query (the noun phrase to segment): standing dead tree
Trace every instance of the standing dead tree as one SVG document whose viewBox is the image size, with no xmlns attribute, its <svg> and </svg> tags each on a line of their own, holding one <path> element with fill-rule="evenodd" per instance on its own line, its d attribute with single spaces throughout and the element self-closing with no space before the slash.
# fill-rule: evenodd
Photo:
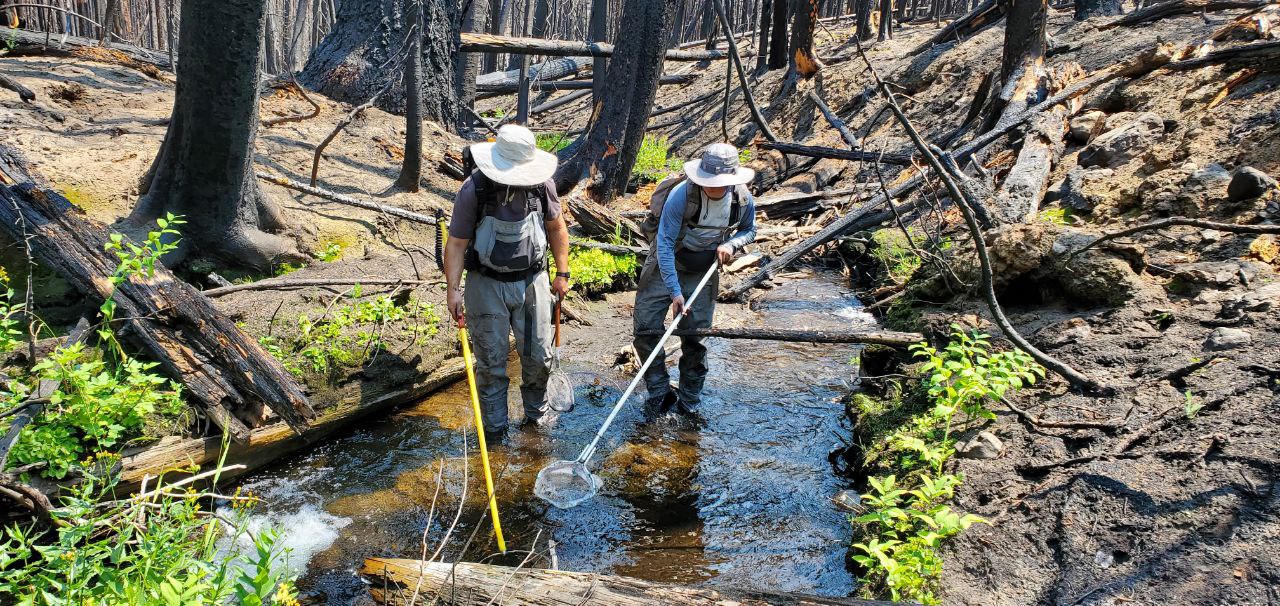
<svg viewBox="0 0 1280 606">
<path fill-rule="evenodd" d="M 422 66 L 423 56 L 422 3 L 426 0 L 406 0 L 406 13 L 410 19 L 410 40 L 408 57 L 405 65 L 404 82 L 406 130 L 403 161 L 400 173 L 395 182 L 396 187 L 415 193 L 419 190 L 422 173 L 424 91 L 422 87 L 423 71 Z"/>
</svg>

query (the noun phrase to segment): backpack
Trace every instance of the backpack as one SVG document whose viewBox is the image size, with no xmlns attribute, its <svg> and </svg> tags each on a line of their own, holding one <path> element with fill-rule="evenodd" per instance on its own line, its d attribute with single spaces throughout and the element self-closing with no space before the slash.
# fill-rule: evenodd
<svg viewBox="0 0 1280 606">
<path fill-rule="evenodd" d="M 650 198 L 648 212 L 639 225 L 641 234 L 652 244 L 657 234 L 662 213 L 671 191 L 679 184 L 687 181 L 687 177 L 682 170 L 663 179 L 656 187 Z M 692 224 L 701 211 L 702 198 L 700 186 L 692 185 L 685 188 L 686 200 L 682 228 Z M 729 224 L 730 228 L 740 221 L 740 202 L 743 186 L 731 187 L 732 197 Z"/>
<path fill-rule="evenodd" d="M 544 232 L 531 237 L 534 242 L 532 248 L 521 245 L 528 242 L 527 228 L 511 222 L 504 222 L 499 226 L 484 222 L 486 217 L 494 216 L 494 209 L 499 203 L 499 191 L 503 186 L 492 181 L 477 168 L 468 148 L 464 148 L 463 157 L 464 169 L 468 171 L 475 190 L 477 205 L 477 233 L 468 246 L 464 259 L 464 267 L 500 281 L 508 282 L 524 279 L 545 269 L 545 259 L 548 249 L 545 232 L 545 218 L 549 211 L 549 193 L 544 185 L 523 188 L 528 196 L 536 199 L 535 208 L 530 214 L 537 213 L 542 219 L 537 223 Z M 515 269 L 508 271 L 489 265 L 491 258 L 501 257 L 518 265 L 529 264 L 528 269 Z M 492 236 L 480 242 L 485 225 Z"/>
</svg>

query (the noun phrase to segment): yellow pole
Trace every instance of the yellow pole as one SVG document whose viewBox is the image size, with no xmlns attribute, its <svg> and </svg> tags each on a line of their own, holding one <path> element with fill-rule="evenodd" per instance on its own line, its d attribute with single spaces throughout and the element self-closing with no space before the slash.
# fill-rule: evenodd
<svg viewBox="0 0 1280 606">
<path fill-rule="evenodd" d="M 467 377 L 483 467 L 486 486 L 489 499 L 489 506 L 499 550 L 505 554 L 506 546 L 501 527 L 485 438 L 482 417 L 467 330 L 465 326 L 460 326 L 458 332 L 461 343 Z"/>
</svg>

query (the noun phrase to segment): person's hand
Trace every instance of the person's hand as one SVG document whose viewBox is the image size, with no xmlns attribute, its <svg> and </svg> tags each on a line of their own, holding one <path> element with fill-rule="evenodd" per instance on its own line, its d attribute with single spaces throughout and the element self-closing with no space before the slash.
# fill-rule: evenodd
<svg viewBox="0 0 1280 606">
<path fill-rule="evenodd" d="M 684 297 L 681 295 L 676 295 L 672 297 L 672 303 L 671 308 L 673 320 L 679 318 L 686 310 Z"/>
<path fill-rule="evenodd" d="M 569 279 L 562 275 L 558 275 L 551 283 L 551 290 L 558 298 L 563 299 L 568 293 L 570 289 Z"/>
<path fill-rule="evenodd" d="M 447 305 L 449 313 L 459 327 L 465 327 L 465 322 L 463 299 L 463 294 L 461 288 L 449 288 L 447 291 Z"/>
<path fill-rule="evenodd" d="M 728 265 L 732 259 L 734 253 L 733 248 L 728 245 L 723 244 L 717 247 L 717 254 L 718 260 L 721 265 Z"/>
</svg>

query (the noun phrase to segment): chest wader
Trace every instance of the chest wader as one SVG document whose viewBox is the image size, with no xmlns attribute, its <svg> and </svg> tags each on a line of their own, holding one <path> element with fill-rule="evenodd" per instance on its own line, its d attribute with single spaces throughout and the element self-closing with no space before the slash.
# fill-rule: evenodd
<svg viewBox="0 0 1280 606">
<path fill-rule="evenodd" d="M 476 377 L 485 431 L 496 439 L 501 439 L 508 426 L 507 395 L 510 381 L 506 373 L 512 333 L 522 368 L 521 394 L 526 419 L 537 421 L 546 411 L 546 387 L 552 347 L 551 310 L 552 302 L 546 268 L 548 244 L 544 221 L 548 195 L 541 186 L 525 190 L 525 215 L 519 220 L 501 220 L 496 215 L 497 205 L 510 199 L 511 189 L 492 183 L 477 170 L 472 176 L 476 186 L 480 218 L 464 264 L 468 271 L 464 295 L 464 307 L 476 361 Z"/>
</svg>

